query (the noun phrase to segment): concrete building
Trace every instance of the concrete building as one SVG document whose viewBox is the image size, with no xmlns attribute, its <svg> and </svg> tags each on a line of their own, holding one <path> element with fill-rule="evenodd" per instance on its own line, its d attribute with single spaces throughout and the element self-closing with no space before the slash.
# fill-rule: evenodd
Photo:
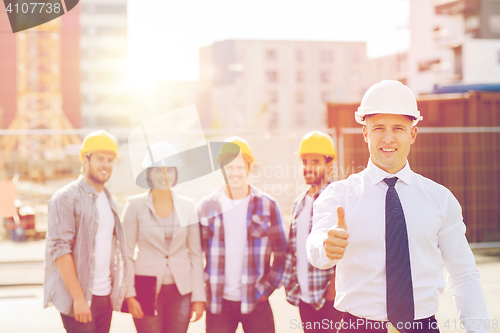
<svg viewBox="0 0 500 333">
<path fill-rule="evenodd" d="M 281 41 L 273 40 L 224 40 L 202 48 L 199 53 L 200 73 L 198 85 L 198 106 L 204 127 L 209 128 L 275 128 L 279 129 L 298 128 L 316 128 L 325 126 L 327 102 L 358 102 L 368 87 L 365 74 L 367 69 L 366 43 L 362 42 Z"/>
<path fill-rule="evenodd" d="M 407 57 L 408 56 L 407 52 L 400 52 L 402 53 L 393 54 L 376 58 L 372 58 L 368 60 L 368 71 L 364 74 L 368 87 L 383 80 L 398 80 L 406 84 L 407 76 L 407 66 L 408 62 Z"/>
<path fill-rule="evenodd" d="M 410 48 L 408 54 L 408 84 L 415 94 L 423 94 L 432 92 L 435 84 L 443 84 L 456 82 L 471 83 L 500 81 L 500 1 L 486 0 L 410 0 L 410 25 L 411 35 Z"/>
<path fill-rule="evenodd" d="M 134 111 L 130 119 L 131 125 L 136 126 L 143 122 L 161 114 L 196 103 L 197 99 L 197 82 L 193 81 L 157 81 L 149 83 L 147 86 L 142 87 L 131 92 L 131 106 Z"/>
<path fill-rule="evenodd" d="M 130 125 L 130 101 L 127 93 L 124 88 L 126 77 L 127 47 L 127 0 L 88 0 L 79 3 L 81 8 L 80 21 L 80 28 L 81 32 L 80 41 L 81 56 L 80 60 L 81 78 L 82 118 L 84 127 L 117 127 Z"/>
</svg>

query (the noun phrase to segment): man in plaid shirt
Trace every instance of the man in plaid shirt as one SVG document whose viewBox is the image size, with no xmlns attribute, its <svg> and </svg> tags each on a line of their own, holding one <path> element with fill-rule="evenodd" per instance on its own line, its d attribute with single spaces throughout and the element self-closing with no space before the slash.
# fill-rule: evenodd
<svg viewBox="0 0 500 333">
<path fill-rule="evenodd" d="M 312 206 L 314 201 L 330 183 L 329 176 L 333 162 L 336 158 L 336 154 L 332 139 L 328 134 L 314 131 L 304 136 L 301 142 L 299 153 L 303 163 L 303 171 L 306 182 L 310 187 L 295 200 L 293 205 L 289 239 L 286 255 L 285 269 L 283 283 L 285 287 L 288 302 L 300 308 L 301 323 L 291 323 L 304 328 L 305 333 L 314 332 L 337 332 L 335 325 L 342 319 L 342 314 L 332 306 L 335 298 L 334 269 L 320 270 L 309 264 L 306 252 L 305 244 L 312 227 Z"/>
<path fill-rule="evenodd" d="M 234 333 L 240 321 L 246 333 L 270 333 L 275 331 L 273 314 L 268 299 L 274 290 L 281 285 L 286 245 L 286 236 L 278 205 L 274 199 L 257 189 L 247 184 L 247 178 L 254 159 L 247 142 L 240 138 L 234 137 L 225 141 L 233 143 L 223 145 L 217 160 L 222 168 L 227 185 L 202 200 L 198 206 L 202 232 L 202 245 L 206 260 L 205 274 L 207 289 L 207 302 L 206 327 L 207 333 Z M 234 143 L 240 148 L 235 153 L 231 146 L 237 148 Z M 271 254 L 273 259 L 271 264 Z"/>
<path fill-rule="evenodd" d="M 55 193 L 49 201 L 48 220 L 48 229 L 45 258 L 44 307 L 54 305 L 61 314 L 64 327 L 68 333 L 105 333 L 109 332 L 113 309 L 119 312 L 125 295 L 125 243 L 121 224 L 116 209 L 109 192 L 104 186 L 111 175 L 118 152 L 116 140 L 107 131 L 98 131 L 89 134 L 84 140 L 80 154 L 84 174 Z"/>
</svg>

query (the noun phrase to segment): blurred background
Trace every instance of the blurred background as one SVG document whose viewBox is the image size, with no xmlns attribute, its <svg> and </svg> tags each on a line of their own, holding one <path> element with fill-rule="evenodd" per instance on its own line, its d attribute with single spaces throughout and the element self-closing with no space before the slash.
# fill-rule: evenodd
<svg viewBox="0 0 500 333">
<path fill-rule="evenodd" d="M 500 243 L 500 0 L 364 0 L 262 1 L 189 1 L 83 0 L 65 15 L 40 26 L 13 34 L 3 4 L 0 7 L 0 332 L 63 332 L 62 325 L 54 308 L 43 310 L 41 304 L 44 240 L 47 229 L 47 201 L 54 192 L 77 177 L 80 171 L 79 151 L 82 138 L 91 131 L 105 129 L 117 137 L 122 155 L 118 160 L 108 185 L 121 212 L 128 196 L 144 191 L 135 185 L 127 153 L 127 138 L 132 130 L 151 118 L 195 103 L 207 141 L 222 141 L 230 136 L 238 135 L 248 140 L 256 159 L 250 182 L 276 198 L 288 224 L 292 201 L 305 187 L 299 158 L 295 155 L 302 136 L 314 129 L 332 134 L 339 156 L 334 169 L 333 180 L 343 179 L 367 166 L 368 152 L 353 115 L 365 91 L 373 84 L 385 79 L 400 80 L 413 90 L 424 118 L 409 158 L 412 169 L 448 187 L 462 204 L 468 239 L 476 254 L 492 319 L 500 319 L 500 308 L 496 301 L 500 295 L 498 250 Z M 298 311 L 284 302 L 284 294 L 273 295 L 278 332 L 290 332 L 290 318 L 298 318 Z M 451 320 L 445 332 L 460 332 L 450 294 L 445 291 L 438 317 Z M 129 317 L 119 314 L 113 329 L 117 332 L 135 332 Z M 184 188 L 185 194 L 199 201 L 202 192 L 193 184 Z M 33 314 L 33 320 L 20 320 L 20 309 Z M 196 332 L 204 329 L 198 322 L 190 331 Z"/>
</svg>

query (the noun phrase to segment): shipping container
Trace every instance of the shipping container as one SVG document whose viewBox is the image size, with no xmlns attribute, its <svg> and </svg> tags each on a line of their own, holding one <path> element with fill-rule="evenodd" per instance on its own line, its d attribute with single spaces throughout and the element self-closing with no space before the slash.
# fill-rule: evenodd
<svg viewBox="0 0 500 333">
<path fill-rule="evenodd" d="M 470 92 L 462 94 L 425 95 L 420 97 L 417 102 L 423 119 L 418 125 L 418 135 L 416 141 L 412 146 L 408 159 L 412 170 L 449 188 L 462 205 L 464 221 L 467 227 L 467 237 L 470 243 L 500 242 L 500 93 L 480 92 Z M 328 127 L 336 130 L 338 143 L 340 178 L 345 178 L 352 173 L 361 171 L 366 166 L 369 155 L 367 146 L 362 137 L 361 126 L 354 120 L 354 113 L 360 103 L 344 104 L 330 103 L 328 107 Z"/>
</svg>

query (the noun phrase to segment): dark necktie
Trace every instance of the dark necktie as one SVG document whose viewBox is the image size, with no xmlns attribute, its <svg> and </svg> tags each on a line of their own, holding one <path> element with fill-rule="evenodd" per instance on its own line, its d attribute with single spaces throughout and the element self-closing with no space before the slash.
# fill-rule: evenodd
<svg viewBox="0 0 500 333">
<path fill-rule="evenodd" d="M 405 218 L 401 203 L 395 187 L 398 177 L 384 179 L 384 181 L 389 187 L 386 196 L 385 216 L 386 258 L 386 301 L 388 320 L 392 323 L 394 327 L 403 329 L 406 323 L 414 321 L 414 302 L 407 232 Z"/>
</svg>

